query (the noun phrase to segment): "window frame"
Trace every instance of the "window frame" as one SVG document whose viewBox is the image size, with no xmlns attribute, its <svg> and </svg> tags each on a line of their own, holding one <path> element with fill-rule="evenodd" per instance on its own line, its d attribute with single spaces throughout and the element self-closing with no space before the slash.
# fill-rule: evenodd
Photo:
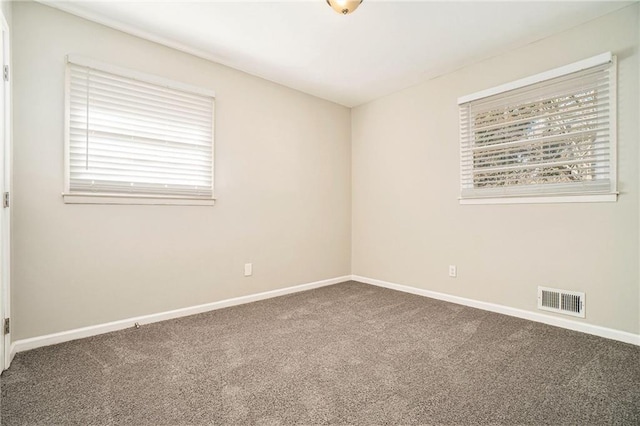
<svg viewBox="0 0 640 426">
<path fill-rule="evenodd" d="M 113 65 L 82 56 L 69 54 L 66 58 L 65 65 L 65 89 L 64 154 L 64 183 L 63 200 L 65 204 L 121 204 L 144 205 L 178 205 L 201 206 L 213 206 L 216 200 L 214 191 L 215 187 L 214 175 L 215 167 L 215 91 L 179 82 L 151 74 Z M 122 77 L 176 90 L 212 97 L 211 122 L 211 198 L 190 196 L 154 194 L 109 193 L 70 191 L 71 173 L 70 160 L 71 79 L 70 64 L 82 66 L 113 74 Z"/>
<path fill-rule="evenodd" d="M 539 194 L 512 194 L 463 196 L 462 192 L 464 183 L 463 172 L 463 157 L 464 151 L 462 133 L 462 118 L 458 119 L 460 132 L 459 139 L 460 195 L 458 199 L 460 204 L 493 204 L 546 203 L 597 202 L 617 202 L 617 109 L 617 67 L 616 58 L 610 51 L 587 59 L 491 88 L 458 98 L 459 109 L 468 103 L 554 79 L 607 64 L 611 64 L 611 69 L 609 103 L 610 110 L 609 117 L 609 128 L 610 134 L 608 143 L 610 159 L 610 189 L 604 193 L 597 193 L 591 192 L 562 194 L 562 193 L 543 192 Z"/>
</svg>

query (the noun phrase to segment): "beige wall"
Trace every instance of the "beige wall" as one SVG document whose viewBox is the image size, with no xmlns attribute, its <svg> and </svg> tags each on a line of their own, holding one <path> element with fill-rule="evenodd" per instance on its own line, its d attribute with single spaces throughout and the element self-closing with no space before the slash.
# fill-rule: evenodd
<svg viewBox="0 0 640 426">
<path fill-rule="evenodd" d="M 12 320 L 14 340 L 179 308 L 350 274 L 350 113 L 349 109 L 99 25 L 30 1 L 13 5 L 14 109 L 14 194 L 13 215 Z M 63 111 L 65 54 L 76 54 L 216 90 L 215 192 L 219 202 L 213 207 L 86 205 L 63 205 Z M 243 263 L 253 262 L 254 277 L 243 277 Z"/>
<path fill-rule="evenodd" d="M 640 332 L 639 279 L 639 175 L 638 128 L 639 110 L 638 3 L 615 13 L 503 55 L 482 62 L 359 107 L 352 110 L 352 273 L 358 275 L 537 312 L 536 290 L 538 285 L 585 291 L 587 323 L 634 333 Z M 610 50 L 618 56 L 618 117 L 619 189 L 621 194 L 617 203 L 587 204 L 499 205 L 459 205 L 458 97 L 586 58 Z M 448 264 L 457 264 L 458 278 L 448 278 Z"/>
<path fill-rule="evenodd" d="M 0 9 L 8 24 L 11 29 L 12 21 L 12 2 L 7 0 L 0 0 Z"/>
<path fill-rule="evenodd" d="M 585 25 L 351 110 L 84 20 L 35 3 L 13 4 L 14 116 L 14 176 L 12 293 L 13 341 L 30 337 L 345 275 L 350 273 L 536 312 L 536 287 L 541 285 L 586 291 L 588 323 L 635 333 L 640 333 L 639 236 L 639 58 L 638 4 Z M 619 202 L 604 204 L 576 204 L 459 206 L 457 97 L 610 50 L 619 56 Z M 63 184 L 63 95 L 64 55 L 77 54 L 216 90 L 216 207 L 63 205 L 61 194 Z M 246 279 L 242 274 L 245 261 L 254 263 L 254 276 Z M 447 265 L 458 265 L 458 279 L 447 277 Z"/>
</svg>

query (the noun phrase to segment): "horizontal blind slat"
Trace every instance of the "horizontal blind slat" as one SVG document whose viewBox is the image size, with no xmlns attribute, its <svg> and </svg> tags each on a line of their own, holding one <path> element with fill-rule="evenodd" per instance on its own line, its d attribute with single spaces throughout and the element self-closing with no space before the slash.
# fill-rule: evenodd
<svg viewBox="0 0 640 426">
<path fill-rule="evenodd" d="M 601 192 L 614 185 L 615 157 L 611 149 L 613 143 L 615 118 L 612 114 L 613 79 L 615 75 L 615 65 L 606 64 L 471 101 L 460 105 L 460 172 L 462 197 L 505 196 L 534 194 L 587 193 Z"/>
<path fill-rule="evenodd" d="M 148 106 L 131 103 L 121 99 L 104 97 L 100 98 L 93 97 L 89 97 L 90 103 L 95 111 L 104 111 L 105 113 L 120 114 L 131 114 L 151 122 L 169 120 L 178 125 L 202 125 L 210 120 L 211 108 L 208 109 L 206 114 L 196 114 L 161 108 L 149 108 Z M 83 113 L 83 107 L 86 107 L 87 101 L 87 96 L 80 93 L 73 92 L 71 96 L 71 106 L 77 108 L 77 113 Z"/>
<path fill-rule="evenodd" d="M 142 128 L 128 128 L 118 124 L 111 124 L 107 122 L 101 123 L 92 123 L 88 125 L 88 129 L 84 126 L 91 136 L 109 137 L 142 140 L 156 141 L 191 146 L 208 146 L 207 141 L 210 140 L 211 133 L 199 135 L 190 134 L 190 135 L 185 134 L 181 135 L 174 132 L 162 132 L 163 128 L 150 131 Z M 82 129 L 81 122 L 71 121 L 75 128 Z"/>
<path fill-rule="evenodd" d="M 137 93 L 141 95 L 159 99 L 163 98 L 169 101 L 174 100 L 195 105 L 206 103 L 207 96 L 195 94 L 150 83 L 144 83 L 139 80 L 116 76 L 116 75 L 88 68 L 80 69 L 82 67 L 72 64 L 70 78 L 79 81 L 92 81 L 100 85 L 113 87 L 116 92 L 118 88 Z"/>
<path fill-rule="evenodd" d="M 207 96 L 186 92 L 75 65 L 69 64 L 70 89 L 68 94 L 69 110 L 68 124 L 69 186 L 71 191 L 103 193 L 163 194 L 211 198 L 213 193 L 213 132 L 213 99 Z"/>
<path fill-rule="evenodd" d="M 81 98 L 88 94 L 89 98 L 94 102 L 117 103 L 134 106 L 139 109 L 153 111 L 162 111 L 168 115 L 185 116 L 206 117 L 209 109 L 209 105 L 205 104 L 197 106 L 182 103 L 177 100 L 173 102 L 137 96 L 129 92 L 115 92 L 107 89 L 91 85 L 84 88 L 75 88 L 73 95 Z"/>
<path fill-rule="evenodd" d="M 528 123 L 543 120 L 549 120 L 553 121 L 554 116 L 556 121 L 562 117 L 566 119 L 573 117 L 581 117 L 586 112 L 596 113 L 599 112 L 605 112 L 608 108 L 608 103 L 609 97 L 607 96 L 602 99 L 589 105 L 582 105 L 575 107 L 567 107 L 550 110 L 539 110 L 539 114 L 533 114 L 517 119 L 505 120 L 499 123 L 495 123 L 487 125 L 479 125 L 475 124 L 464 125 L 463 130 L 473 126 L 474 131 L 485 131 L 504 126 L 506 124 L 515 127 L 523 123 Z"/>
<path fill-rule="evenodd" d="M 142 156 L 157 156 L 163 158 L 173 158 L 177 161 L 196 161 L 211 158 L 211 153 L 200 147 L 187 146 L 187 147 L 164 145 L 157 145 L 144 142 L 136 143 L 140 141 L 126 141 L 119 144 L 116 139 L 104 139 L 104 142 L 97 138 L 92 138 L 91 142 L 93 149 L 98 149 L 109 150 L 123 155 L 132 154 L 138 154 Z M 70 148 L 74 150 L 86 151 L 86 145 L 82 145 L 82 139 L 78 143 L 72 144 Z"/>
<path fill-rule="evenodd" d="M 477 108 L 489 105 L 496 102 L 501 103 L 518 103 L 518 99 L 527 98 L 525 97 L 534 98 L 540 96 L 545 96 L 551 93 L 556 93 L 561 95 L 567 91 L 562 88 L 574 89 L 587 86 L 588 84 L 609 79 L 609 74 L 605 72 L 607 67 L 611 64 L 607 64 L 587 70 L 584 70 L 561 77 L 534 84 L 476 100 L 468 103 Z"/>
</svg>

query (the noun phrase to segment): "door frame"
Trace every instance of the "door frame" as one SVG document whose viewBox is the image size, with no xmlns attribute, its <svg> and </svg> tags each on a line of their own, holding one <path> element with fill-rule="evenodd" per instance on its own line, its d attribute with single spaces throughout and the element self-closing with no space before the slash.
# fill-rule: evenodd
<svg viewBox="0 0 640 426">
<path fill-rule="evenodd" d="M 2 47 L 0 45 L 1 55 L 0 81 L 2 81 L 2 111 L 3 133 L 0 137 L 0 169 L 2 173 L 0 177 L 0 197 L 4 197 L 4 192 L 8 192 L 11 196 L 12 174 L 12 113 L 11 90 L 11 48 L 10 29 L 3 13 L 0 9 L 0 26 Z M 4 318 L 10 318 L 10 267 L 11 263 L 10 208 L 5 208 L 0 204 L 0 309 L 2 326 L 0 330 L 4 350 L 0 357 L 0 371 L 8 368 L 11 362 L 11 333 L 4 334 Z M 3 75 L 5 66 L 9 67 L 9 81 L 5 81 Z"/>
</svg>

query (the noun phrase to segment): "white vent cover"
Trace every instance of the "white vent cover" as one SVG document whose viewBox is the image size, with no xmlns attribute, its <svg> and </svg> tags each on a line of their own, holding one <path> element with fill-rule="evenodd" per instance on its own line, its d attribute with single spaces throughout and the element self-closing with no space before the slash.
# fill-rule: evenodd
<svg viewBox="0 0 640 426">
<path fill-rule="evenodd" d="M 538 309 L 584 318 L 585 316 L 585 293 L 544 287 L 538 287 Z"/>
</svg>

